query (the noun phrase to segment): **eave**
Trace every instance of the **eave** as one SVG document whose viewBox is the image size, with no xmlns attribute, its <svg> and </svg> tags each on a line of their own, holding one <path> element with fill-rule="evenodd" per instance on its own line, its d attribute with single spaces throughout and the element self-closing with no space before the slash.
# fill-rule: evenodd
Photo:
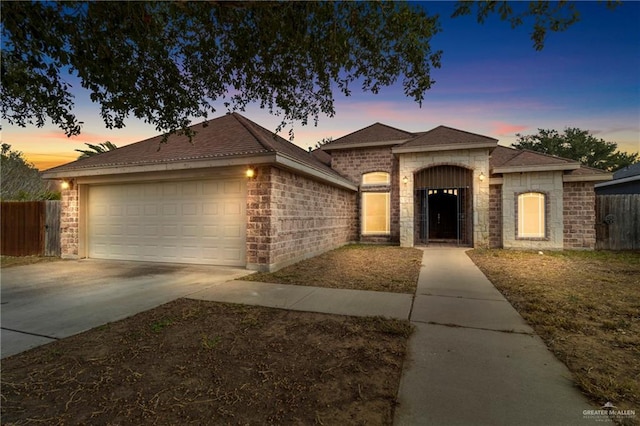
<svg viewBox="0 0 640 426">
<path fill-rule="evenodd" d="M 511 173 L 534 172 L 557 171 L 563 171 L 576 170 L 580 168 L 580 164 L 576 162 L 576 163 L 551 164 L 541 165 L 533 165 L 511 166 L 500 166 L 492 168 L 492 173 Z"/>
<path fill-rule="evenodd" d="M 159 172 L 166 172 L 190 170 L 197 170 L 238 166 L 254 166 L 271 164 L 285 168 L 345 189 L 357 191 L 357 186 L 344 178 L 300 162 L 296 159 L 280 153 L 271 152 L 257 155 L 238 156 L 201 160 L 166 162 L 154 164 L 117 165 L 109 166 L 73 169 L 65 171 L 46 171 L 42 173 L 44 179 L 65 179 L 89 177 L 104 177 Z"/>
<path fill-rule="evenodd" d="M 394 154 L 407 153 L 429 152 L 440 151 L 450 151 L 455 150 L 478 149 L 493 148 L 496 146 L 496 142 L 488 142 L 484 143 L 472 143 L 431 145 L 415 146 L 398 146 L 391 149 Z"/>
<path fill-rule="evenodd" d="M 376 147 L 393 146 L 402 144 L 412 139 L 402 139 L 404 140 L 383 141 L 360 143 L 341 143 L 333 145 L 321 146 L 320 149 L 324 151 L 329 151 L 350 149 L 367 148 Z"/>
</svg>

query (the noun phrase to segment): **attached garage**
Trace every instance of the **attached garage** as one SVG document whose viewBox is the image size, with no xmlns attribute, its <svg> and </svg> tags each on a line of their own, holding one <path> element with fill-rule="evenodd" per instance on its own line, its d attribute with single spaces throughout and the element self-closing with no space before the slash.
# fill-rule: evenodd
<svg viewBox="0 0 640 426">
<path fill-rule="evenodd" d="M 246 216 L 246 181 L 241 178 L 220 180 L 171 181 L 104 185 L 91 185 L 88 189 L 87 241 L 88 257 L 92 258 L 237 266 L 245 266 Z"/>
</svg>

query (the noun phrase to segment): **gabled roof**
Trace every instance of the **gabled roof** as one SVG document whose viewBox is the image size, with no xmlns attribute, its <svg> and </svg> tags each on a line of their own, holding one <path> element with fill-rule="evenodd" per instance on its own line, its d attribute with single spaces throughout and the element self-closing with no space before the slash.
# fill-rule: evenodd
<svg viewBox="0 0 640 426">
<path fill-rule="evenodd" d="M 501 173 L 511 173 L 537 171 L 564 171 L 564 181 L 580 181 L 587 180 L 591 181 L 600 180 L 608 180 L 611 176 L 610 174 L 601 170 L 580 165 L 580 163 L 574 160 L 550 155 L 528 150 L 523 150 L 501 146 L 497 146 L 491 153 L 489 162 L 492 174 Z"/>
<path fill-rule="evenodd" d="M 49 169 L 42 173 L 45 178 L 60 178 L 93 175 L 97 173 L 103 174 L 130 173 L 150 170 L 154 166 L 164 166 L 171 165 L 171 169 L 202 167 L 215 167 L 219 165 L 230 165 L 229 159 L 244 159 L 248 162 L 255 163 L 263 157 L 263 163 L 274 162 L 312 170 L 334 182 L 352 184 L 309 152 L 297 146 L 237 113 L 232 113 L 189 127 L 196 133 L 190 142 L 187 136 L 173 134 L 163 145 L 161 135 L 122 147 L 114 150 Z"/>
<path fill-rule="evenodd" d="M 431 130 L 418 135 L 414 138 L 392 149 L 394 153 L 402 153 L 432 151 L 459 149 L 486 148 L 493 148 L 497 146 L 498 140 L 493 138 L 444 126 L 439 126 Z"/>
<path fill-rule="evenodd" d="M 525 150 L 510 148 L 499 146 L 491 153 L 490 166 L 494 173 L 498 173 L 539 170 L 537 171 L 562 170 L 574 170 L 580 168 L 579 162 L 573 160 L 541 153 L 529 150 Z"/>
<path fill-rule="evenodd" d="M 374 123 L 374 124 L 354 132 L 332 141 L 320 147 L 324 151 L 329 151 L 338 149 L 359 148 L 377 146 L 397 145 L 415 137 L 415 134 L 402 130 L 380 123 Z"/>
</svg>

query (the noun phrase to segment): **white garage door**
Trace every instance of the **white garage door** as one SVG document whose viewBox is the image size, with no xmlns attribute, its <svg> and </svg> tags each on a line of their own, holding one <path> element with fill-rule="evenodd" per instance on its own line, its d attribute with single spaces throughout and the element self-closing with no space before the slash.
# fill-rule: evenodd
<svg viewBox="0 0 640 426">
<path fill-rule="evenodd" d="M 245 217 L 246 189 L 244 180 L 208 180 L 204 181 L 165 182 L 93 186 L 89 187 L 88 241 L 89 256 L 94 258 L 241 266 L 245 266 Z"/>
</svg>

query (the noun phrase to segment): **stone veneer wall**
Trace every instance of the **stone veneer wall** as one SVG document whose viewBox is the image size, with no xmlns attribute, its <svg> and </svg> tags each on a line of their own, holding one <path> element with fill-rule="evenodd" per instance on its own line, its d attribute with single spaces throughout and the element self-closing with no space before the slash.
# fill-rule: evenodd
<svg viewBox="0 0 640 426">
<path fill-rule="evenodd" d="M 551 249 L 558 250 L 563 248 L 563 171 L 547 171 L 543 172 L 503 173 L 502 197 L 503 237 L 503 248 L 529 249 Z M 546 195 L 546 219 L 545 223 L 546 231 L 546 238 L 517 238 L 517 195 L 528 192 L 539 192 Z"/>
<path fill-rule="evenodd" d="M 79 252 L 79 199 L 77 186 L 76 187 L 61 191 L 61 215 L 60 222 L 61 232 L 60 236 L 61 250 L 61 257 L 67 259 L 77 259 Z"/>
<path fill-rule="evenodd" d="M 400 184 L 400 242 L 402 247 L 412 247 L 414 243 L 414 230 L 415 226 L 414 213 L 414 173 L 428 167 L 439 165 L 453 165 L 473 169 L 473 247 L 488 247 L 489 241 L 489 148 L 468 150 L 434 151 L 399 154 L 399 175 L 408 178 L 407 184 Z M 482 182 L 479 178 L 480 172 L 486 177 Z"/>
<path fill-rule="evenodd" d="M 594 249 L 596 241 L 595 220 L 596 220 L 595 207 L 596 198 L 593 182 L 565 182 L 563 185 L 563 221 L 564 225 L 563 240 L 564 249 Z"/>
<path fill-rule="evenodd" d="M 399 162 L 392 152 L 390 147 L 379 147 L 339 150 L 332 151 L 332 168 L 360 187 L 361 192 L 390 192 L 390 234 L 382 236 L 359 235 L 359 240 L 365 242 L 386 242 L 399 243 L 400 229 L 399 217 L 400 213 L 399 202 L 399 192 L 400 178 L 398 172 Z M 390 173 L 391 185 L 381 185 L 366 187 L 361 186 L 362 175 L 370 172 L 385 172 Z M 358 196 L 357 205 L 357 218 L 360 218 L 360 206 L 361 200 Z M 362 231 L 358 229 L 358 234 Z"/>
<path fill-rule="evenodd" d="M 503 225 L 502 216 L 502 185 L 490 185 L 489 200 L 489 248 L 502 248 L 502 229 Z"/>
<path fill-rule="evenodd" d="M 265 166 L 257 169 L 256 178 L 249 181 L 247 188 L 247 269 L 272 271 L 343 245 L 355 240 L 357 235 L 356 192 L 335 187 L 274 167 Z"/>
</svg>

